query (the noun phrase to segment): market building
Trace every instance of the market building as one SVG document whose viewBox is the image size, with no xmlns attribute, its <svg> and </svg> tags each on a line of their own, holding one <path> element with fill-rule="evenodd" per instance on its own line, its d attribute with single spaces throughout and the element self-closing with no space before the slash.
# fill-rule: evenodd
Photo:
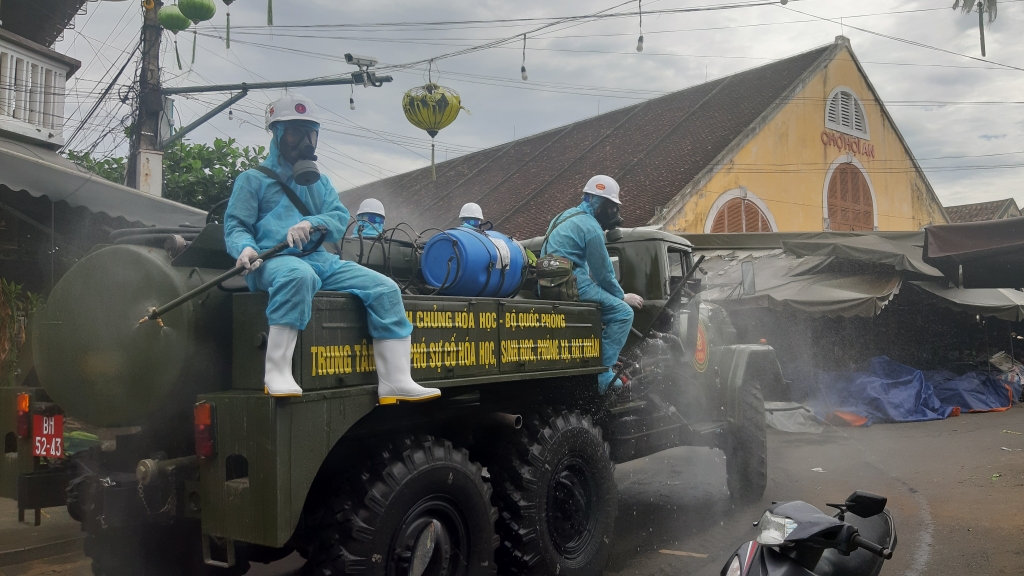
<svg viewBox="0 0 1024 576">
<path fill-rule="evenodd" d="M 592 174 L 609 174 L 622 184 L 624 226 L 654 225 L 677 233 L 856 231 L 916 231 L 929 224 L 949 221 L 934 191 L 846 39 L 840 35 L 834 43 L 775 62 L 438 164 L 436 182 L 427 167 L 345 191 L 341 198 L 351 206 L 370 196 L 382 200 L 389 211 L 389 222 L 407 222 L 419 229 L 458 224 L 452 207 L 475 201 L 498 229 L 524 237 L 540 235 L 554 216 L 577 202 L 583 185 Z"/>
</svg>

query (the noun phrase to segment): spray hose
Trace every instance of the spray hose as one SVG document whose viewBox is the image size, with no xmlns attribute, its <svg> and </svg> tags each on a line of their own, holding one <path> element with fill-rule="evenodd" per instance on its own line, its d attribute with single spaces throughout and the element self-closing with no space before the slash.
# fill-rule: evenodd
<svg viewBox="0 0 1024 576">
<path fill-rule="evenodd" d="M 245 272 L 246 268 L 240 264 L 210 281 L 205 283 L 160 307 L 151 308 L 146 316 L 139 320 L 139 325 L 153 319 L 162 325 L 161 316 L 228 280 Z M 302 251 L 295 256 L 300 257 L 307 256 L 318 250 L 326 239 L 328 231 L 327 226 L 315 226 L 312 231 L 321 233 L 319 237 L 311 248 Z M 257 259 L 265 261 L 277 256 L 289 248 L 288 242 L 283 242 L 258 255 Z"/>
</svg>

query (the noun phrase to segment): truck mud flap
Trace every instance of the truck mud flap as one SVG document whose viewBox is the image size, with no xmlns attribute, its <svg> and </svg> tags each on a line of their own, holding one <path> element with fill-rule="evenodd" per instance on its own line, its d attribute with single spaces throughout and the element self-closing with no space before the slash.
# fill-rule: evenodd
<svg viewBox="0 0 1024 576">
<path fill-rule="evenodd" d="M 71 473 L 66 471 L 50 471 L 44 470 L 20 474 L 18 478 L 17 496 L 19 516 L 19 521 L 24 521 L 24 510 L 35 510 L 35 525 L 40 526 L 40 509 L 67 505 L 67 487 L 71 479 Z"/>
</svg>

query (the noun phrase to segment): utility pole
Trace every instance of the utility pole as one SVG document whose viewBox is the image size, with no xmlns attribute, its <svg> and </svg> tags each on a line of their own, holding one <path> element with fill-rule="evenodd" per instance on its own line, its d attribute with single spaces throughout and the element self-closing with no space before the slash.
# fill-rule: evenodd
<svg viewBox="0 0 1024 576">
<path fill-rule="evenodd" d="M 159 143 L 159 127 L 164 106 L 161 90 L 159 58 L 162 32 L 158 19 L 158 13 L 163 4 L 162 0 L 143 0 L 144 18 L 142 33 L 142 61 L 138 82 L 138 108 L 131 134 L 131 145 L 126 173 L 126 185 L 156 196 L 162 196 L 162 156 Z"/>
</svg>

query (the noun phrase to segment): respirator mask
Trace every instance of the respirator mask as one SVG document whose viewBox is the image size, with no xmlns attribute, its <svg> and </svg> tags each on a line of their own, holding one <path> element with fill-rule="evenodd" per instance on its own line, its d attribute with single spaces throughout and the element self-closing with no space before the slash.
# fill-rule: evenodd
<svg viewBox="0 0 1024 576">
<path fill-rule="evenodd" d="M 609 231 L 619 227 L 622 223 L 619 212 L 619 205 L 607 199 L 603 199 L 600 205 L 595 212 L 595 217 L 603 231 Z"/>
<path fill-rule="evenodd" d="M 316 164 L 317 157 L 315 153 L 318 139 L 318 132 L 315 128 L 294 124 L 285 126 L 281 139 L 281 154 L 284 159 L 292 164 L 293 178 L 297 185 L 308 186 L 320 181 L 320 173 Z"/>
</svg>

